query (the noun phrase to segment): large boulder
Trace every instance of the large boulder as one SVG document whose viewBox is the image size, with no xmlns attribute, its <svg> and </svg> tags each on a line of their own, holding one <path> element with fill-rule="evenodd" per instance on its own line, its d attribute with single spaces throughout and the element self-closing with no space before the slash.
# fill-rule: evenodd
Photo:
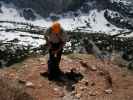
<svg viewBox="0 0 133 100">
<path fill-rule="evenodd" d="M 21 14 L 21 16 L 28 20 L 35 20 L 36 18 L 36 16 L 33 10 L 29 8 L 25 8 L 25 10 L 24 8 Z"/>
</svg>

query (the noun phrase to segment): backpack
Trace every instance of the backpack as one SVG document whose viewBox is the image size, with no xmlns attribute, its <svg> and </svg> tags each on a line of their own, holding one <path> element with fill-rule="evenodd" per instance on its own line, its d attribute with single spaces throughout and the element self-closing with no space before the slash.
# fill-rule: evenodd
<svg viewBox="0 0 133 100">
<path fill-rule="evenodd" d="M 51 32 L 56 34 L 60 34 L 61 32 L 61 27 L 60 23 L 56 22 L 55 21 L 51 27 Z"/>
</svg>

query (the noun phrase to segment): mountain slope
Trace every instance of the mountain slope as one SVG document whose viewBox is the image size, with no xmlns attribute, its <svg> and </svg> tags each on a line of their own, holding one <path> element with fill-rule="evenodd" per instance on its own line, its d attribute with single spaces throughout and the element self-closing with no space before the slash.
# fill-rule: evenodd
<svg viewBox="0 0 133 100">
<path fill-rule="evenodd" d="M 114 25 L 108 21 L 104 15 L 105 14 L 105 10 L 98 11 L 99 10 L 95 9 L 92 10 L 87 14 L 80 12 L 77 12 L 77 14 L 79 13 L 79 15 L 75 16 L 73 12 L 64 13 L 64 15 L 57 16 L 60 18 L 60 21 L 64 29 L 68 30 L 72 30 L 86 32 L 94 32 L 92 33 L 96 32 L 103 33 L 101 32 L 106 33 L 115 33 L 123 30 L 119 28 L 118 28 Z M 19 15 L 19 11 L 14 8 L 13 9 L 11 5 L 8 5 L 2 4 L 1 9 L 3 13 L 0 14 L 2 17 L 1 16 L 0 20 L 11 21 L 16 21 L 21 22 L 21 21 L 25 22 L 29 22 L 34 24 L 37 25 L 45 27 L 49 27 L 51 24 L 51 23 L 49 20 L 48 22 L 49 18 L 48 19 L 44 19 L 38 15 L 34 12 L 33 11 L 34 15 L 38 16 L 36 20 L 32 21 L 29 21 L 27 20 L 23 17 Z M 53 15 L 51 16 L 55 16 L 57 15 Z"/>
<path fill-rule="evenodd" d="M 64 1 L 60 0 L 59 4 L 56 3 L 56 1 L 52 2 L 52 1 L 47 2 L 47 0 L 45 1 L 37 1 L 35 0 L 34 2 L 28 1 L 24 2 L 23 0 L 18 2 L 19 1 L 14 0 L 10 1 L 5 1 L 1 0 L 2 2 L 0 7 L 1 9 L 1 16 L 0 20 L 5 20 L 22 21 L 26 21 L 31 20 L 29 21 L 35 24 L 47 27 L 52 23 L 49 22 L 51 16 L 57 18 L 59 18 L 64 29 L 65 28 L 67 30 L 78 30 L 92 32 L 105 32 L 103 33 L 119 32 L 124 31 L 123 28 L 126 30 L 127 29 L 131 30 L 133 29 L 132 16 L 132 4 L 129 0 L 128 2 L 123 0 L 122 1 L 114 0 L 111 1 L 109 0 L 100 1 L 96 0 L 91 1 L 89 0 L 85 0 L 80 3 L 79 7 L 74 7 L 75 3 L 71 3 L 76 1 L 72 0 L 68 1 L 67 2 L 66 4 Z M 73 11 L 69 10 L 65 11 L 61 11 L 61 13 L 58 13 L 54 12 L 54 9 L 53 12 L 49 5 L 49 7 L 43 6 L 46 7 L 45 9 L 42 7 L 44 14 L 47 13 L 47 10 L 51 10 L 47 16 L 47 18 L 41 15 L 41 11 L 43 11 L 39 9 L 39 3 L 41 8 L 42 4 L 46 5 L 54 3 L 56 5 L 60 5 L 61 2 L 63 2 L 67 5 L 69 2 L 75 10 Z M 31 5 L 34 4 L 36 9 L 33 8 L 29 6 L 29 7 L 26 6 Z M 59 6 L 59 8 L 55 7 L 55 11 L 59 11 L 57 10 L 56 9 L 61 9 L 63 8 Z M 113 15 L 114 10 L 117 14 L 117 17 L 114 13 Z M 81 29 L 81 27 L 85 28 L 86 29 Z M 21 2 L 24 5 L 20 5 Z M 20 6 L 20 7 L 18 6 L 19 4 Z M 112 15 L 113 17 L 113 18 L 111 17 Z M 119 7 L 119 11 L 118 9 Z"/>
</svg>

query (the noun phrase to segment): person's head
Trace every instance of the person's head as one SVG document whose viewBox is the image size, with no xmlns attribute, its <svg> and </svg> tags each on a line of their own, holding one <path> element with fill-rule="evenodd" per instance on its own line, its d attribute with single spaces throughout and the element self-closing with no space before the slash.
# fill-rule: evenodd
<svg viewBox="0 0 133 100">
<path fill-rule="evenodd" d="M 51 15 L 50 18 L 52 22 L 51 29 L 52 29 L 52 33 L 60 33 L 61 29 L 61 26 L 59 22 L 59 16 L 55 15 Z"/>
<path fill-rule="evenodd" d="M 59 17 L 55 15 L 51 15 L 50 18 L 52 22 L 56 22 L 59 21 L 60 18 Z"/>
</svg>

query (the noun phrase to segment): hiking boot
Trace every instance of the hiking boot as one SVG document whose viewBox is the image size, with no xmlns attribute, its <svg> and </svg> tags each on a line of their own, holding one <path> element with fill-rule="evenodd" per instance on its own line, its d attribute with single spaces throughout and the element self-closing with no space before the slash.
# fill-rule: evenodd
<svg viewBox="0 0 133 100">
<path fill-rule="evenodd" d="M 48 77 L 48 72 L 44 72 L 40 73 L 40 75 L 44 77 Z"/>
</svg>

